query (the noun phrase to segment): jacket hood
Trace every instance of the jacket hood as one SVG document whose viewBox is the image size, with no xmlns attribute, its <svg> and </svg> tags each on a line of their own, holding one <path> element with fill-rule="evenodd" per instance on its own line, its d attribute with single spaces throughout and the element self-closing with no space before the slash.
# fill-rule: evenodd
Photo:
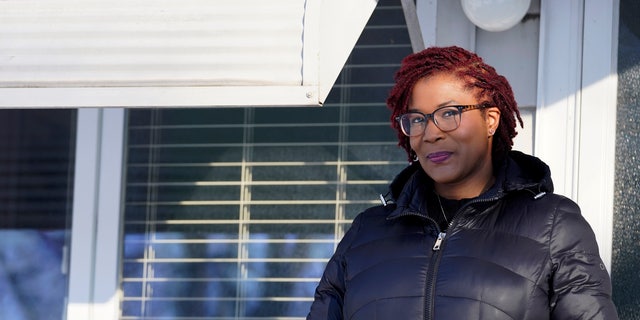
<svg viewBox="0 0 640 320">
<path fill-rule="evenodd" d="M 538 158 L 518 151 L 509 151 L 505 159 L 496 171 L 496 182 L 492 188 L 486 193 L 487 195 L 496 196 L 515 191 L 528 189 L 532 191 L 534 195 L 542 192 L 553 193 L 553 185 L 551 177 L 550 169 L 547 164 Z M 406 204 L 416 191 L 431 188 L 433 182 L 422 169 L 418 161 L 412 163 L 398 174 L 394 179 L 389 186 L 389 194 L 392 201 L 401 204 Z"/>
</svg>

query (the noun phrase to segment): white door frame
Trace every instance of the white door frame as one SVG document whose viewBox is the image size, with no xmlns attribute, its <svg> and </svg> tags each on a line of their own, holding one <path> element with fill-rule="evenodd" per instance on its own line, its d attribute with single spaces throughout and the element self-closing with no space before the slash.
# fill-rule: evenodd
<svg viewBox="0 0 640 320">
<path fill-rule="evenodd" d="M 611 270 L 615 160 L 615 137 L 617 81 L 618 1 L 578 0 L 557 1 L 551 0 L 541 0 L 540 51 L 537 114 L 534 142 L 534 153 L 548 163 L 552 171 L 556 192 L 572 198 L 580 205 L 583 215 L 593 228 L 600 247 L 600 253 L 607 267 Z"/>
</svg>

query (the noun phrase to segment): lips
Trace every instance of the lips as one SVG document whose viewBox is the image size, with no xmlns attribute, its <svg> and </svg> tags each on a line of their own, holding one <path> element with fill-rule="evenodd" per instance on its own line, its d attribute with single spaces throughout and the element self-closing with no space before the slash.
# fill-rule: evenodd
<svg viewBox="0 0 640 320">
<path fill-rule="evenodd" d="M 429 160 L 437 164 L 441 163 L 445 161 L 451 157 L 452 153 L 453 152 L 446 152 L 442 151 L 444 152 L 436 152 L 428 154 L 427 157 Z"/>
</svg>

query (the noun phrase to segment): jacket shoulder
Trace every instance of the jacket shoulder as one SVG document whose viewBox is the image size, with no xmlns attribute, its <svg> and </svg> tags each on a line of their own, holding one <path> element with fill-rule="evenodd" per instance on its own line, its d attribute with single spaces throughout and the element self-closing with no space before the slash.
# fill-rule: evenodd
<svg viewBox="0 0 640 320">
<path fill-rule="evenodd" d="M 360 245 L 367 242 L 376 241 L 383 238 L 395 237 L 401 234 L 412 233 L 424 233 L 424 229 L 425 223 L 423 218 L 411 216 L 404 217 L 401 219 L 388 219 L 389 215 L 397 208 L 395 204 L 390 204 L 386 206 L 375 206 L 367 209 L 356 216 L 350 229 L 356 228 L 360 230 L 352 246 Z"/>
<path fill-rule="evenodd" d="M 519 211 L 523 214 L 527 215 L 530 219 L 534 219 L 540 222 L 544 221 L 553 224 L 559 215 L 577 216 L 581 217 L 581 210 L 577 203 L 565 196 L 553 193 L 541 193 L 535 195 L 525 191 L 512 193 L 506 198 L 507 202 L 506 207 L 510 215 L 515 211 Z"/>
</svg>

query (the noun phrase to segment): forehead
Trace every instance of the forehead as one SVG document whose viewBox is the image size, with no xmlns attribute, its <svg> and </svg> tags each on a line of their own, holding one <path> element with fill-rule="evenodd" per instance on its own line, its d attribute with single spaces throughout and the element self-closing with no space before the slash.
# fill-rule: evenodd
<svg viewBox="0 0 640 320">
<path fill-rule="evenodd" d="M 476 102 L 474 91 L 468 88 L 468 84 L 462 79 L 450 74 L 438 74 L 429 77 L 423 78 L 417 81 L 412 90 L 410 102 L 412 106 L 425 108 L 428 107 L 436 107 L 448 104 L 472 104 Z"/>
</svg>

